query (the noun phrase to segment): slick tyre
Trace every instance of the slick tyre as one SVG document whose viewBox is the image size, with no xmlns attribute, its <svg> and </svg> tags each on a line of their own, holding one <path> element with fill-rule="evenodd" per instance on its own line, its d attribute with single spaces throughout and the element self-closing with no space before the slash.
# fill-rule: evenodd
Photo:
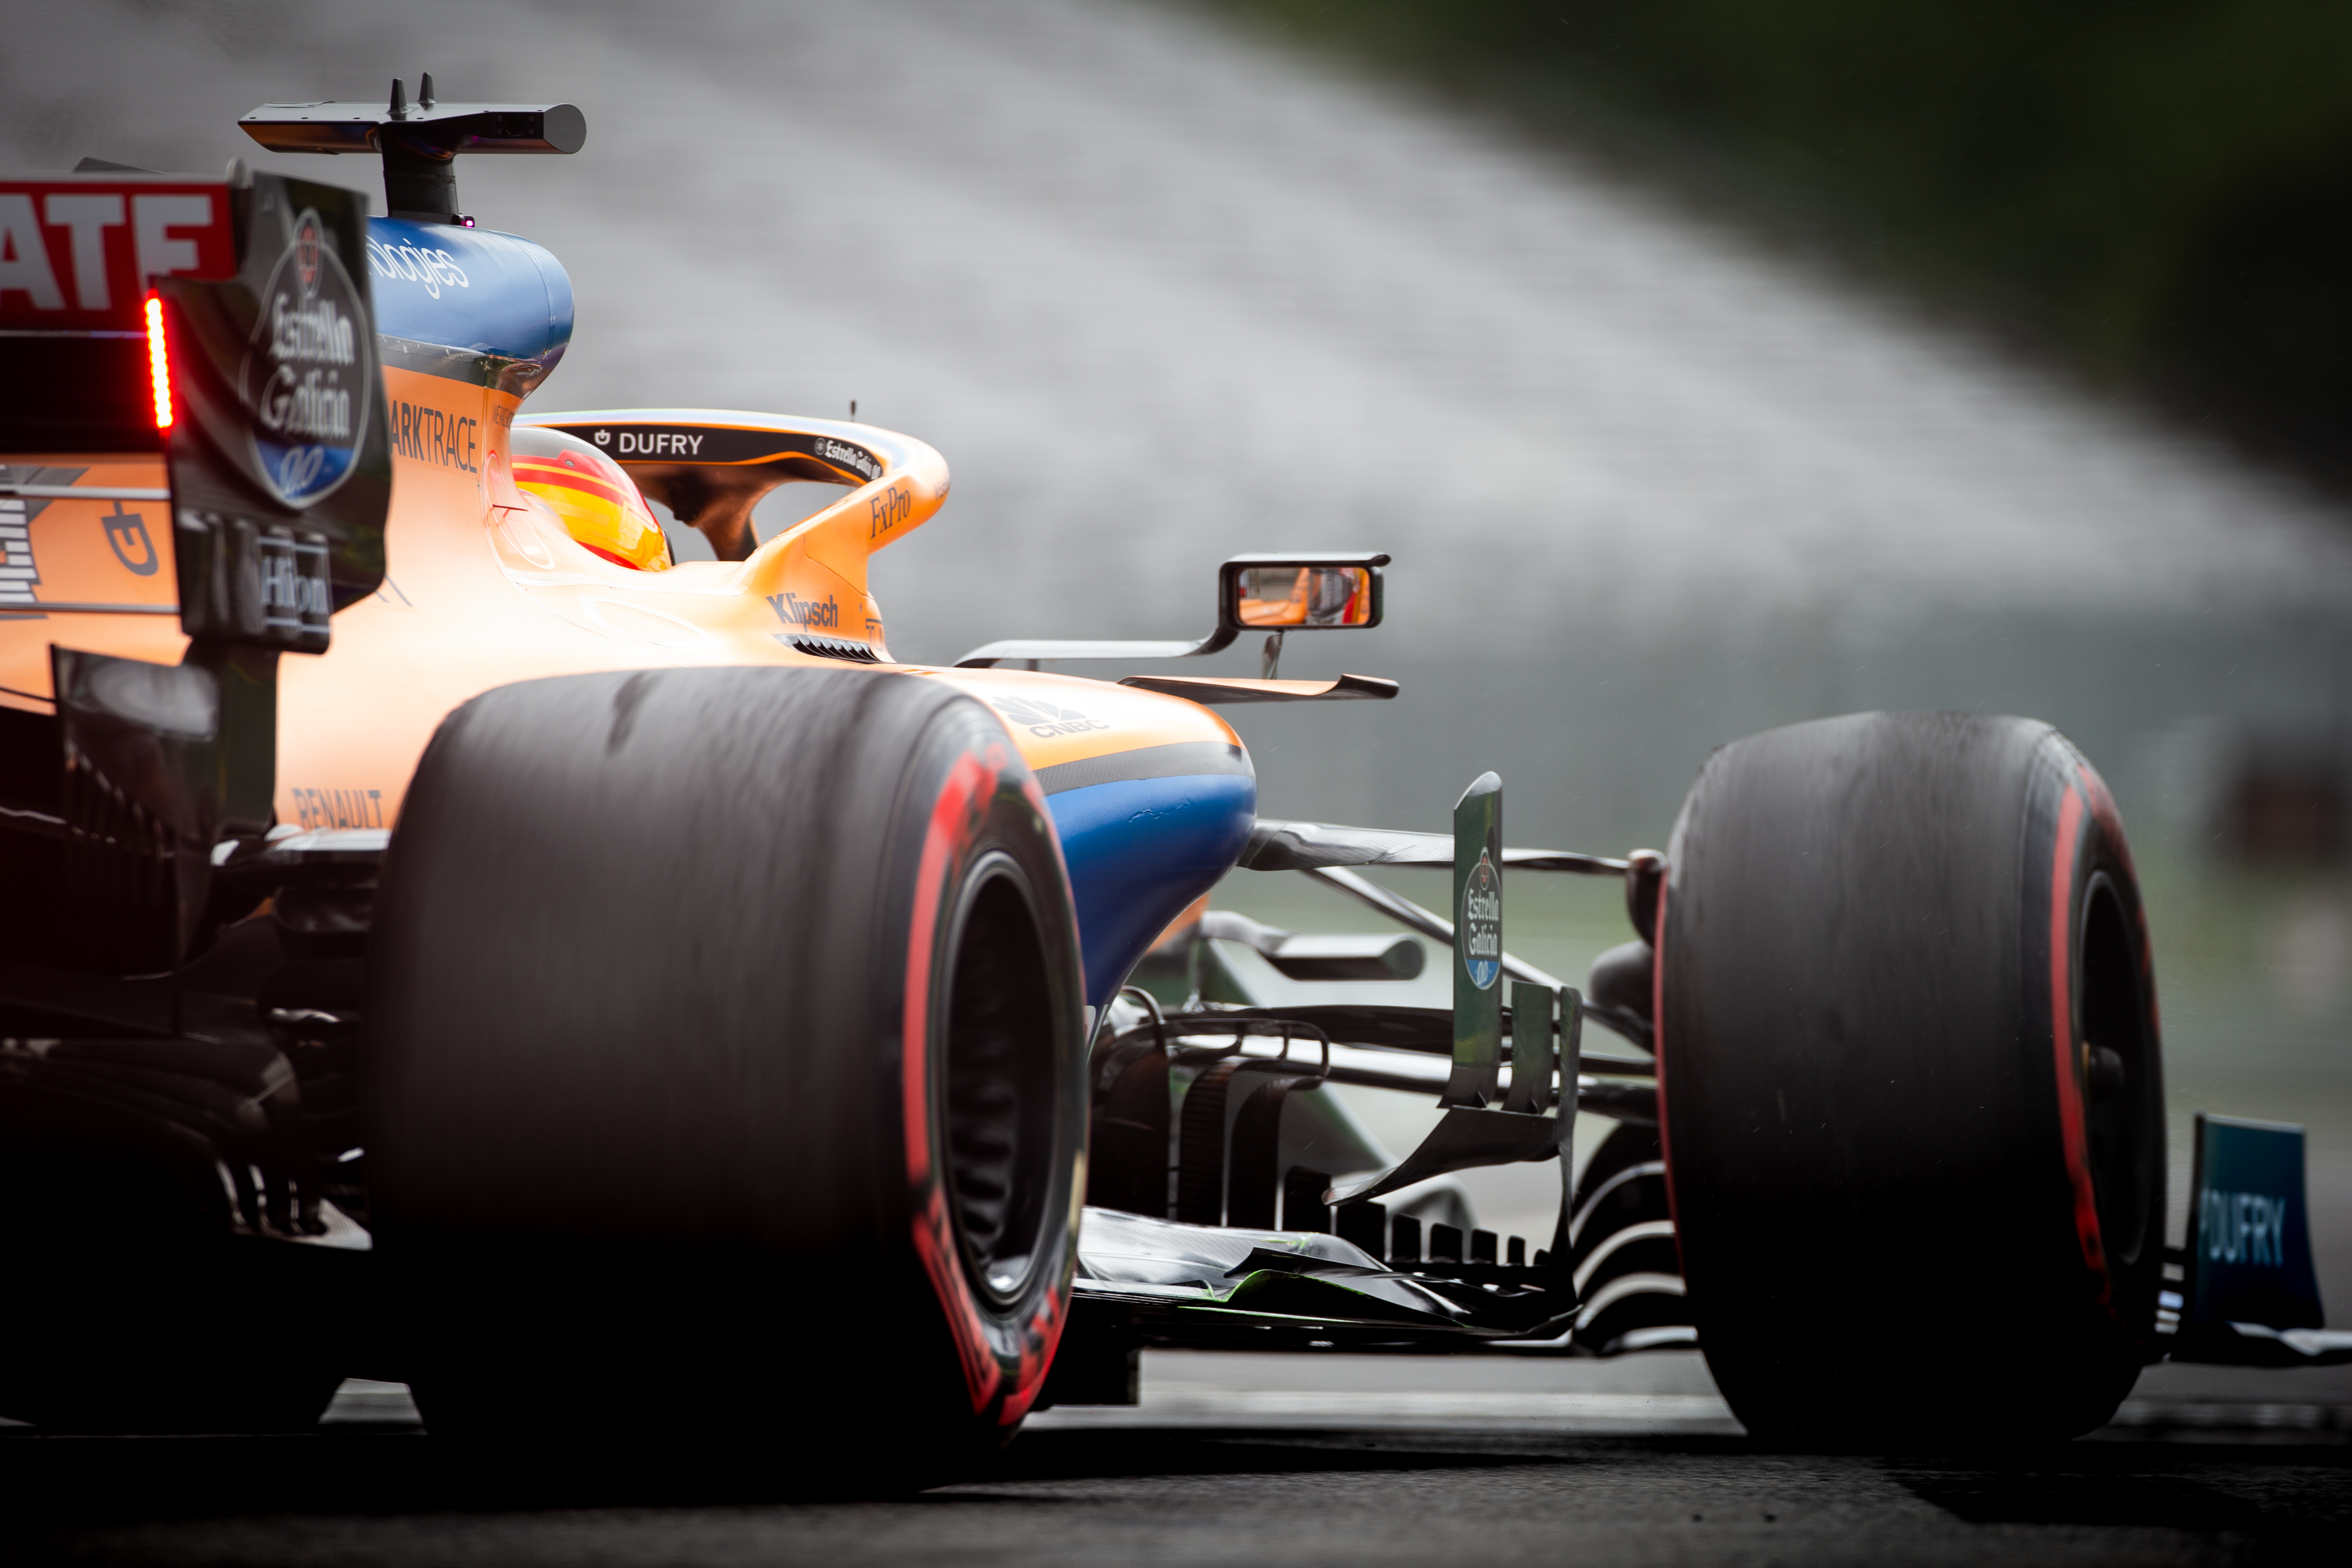
<svg viewBox="0 0 2352 1568">
<path fill-rule="evenodd" d="M 422 760 L 385 864 L 372 947 L 373 1201 L 383 1257 L 404 1292 L 412 1376 L 430 1431 L 477 1441 L 522 1434 L 639 1448 L 703 1440 L 772 1452 L 801 1468 L 845 1464 L 922 1485 L 1001 1446 L 1039 1393 L 1065 1320 L 1073 1274 L 1085 1110 L 1083 993 L 1068 882 L 1041 794 L 996 719 L 967 695 L 912 676 L 847 670 L 714 668 L 564 678 L 494 689 L 450 716 Z"/>
<path fill-rule="evenodd" d="M 1980 1444 L 2072 1436 L 2105 1422 L 2150 1354 L 2164 1240 L 2165 1152 L 2160 1058 L 2147 934 L 2125 834 L 2104 784 L 2073 745 L 2048 725 L 2013 718 L 1899 712 L 1853 716 L 1769 731 L 1718 750 L 1689 795 L 1674 832 L 1656 948 L 1662 1134 L 1689 1300 L 1711 1370 L 1736 1414 L 1759 1437 L 1847 1445 Z"/>
</svg>

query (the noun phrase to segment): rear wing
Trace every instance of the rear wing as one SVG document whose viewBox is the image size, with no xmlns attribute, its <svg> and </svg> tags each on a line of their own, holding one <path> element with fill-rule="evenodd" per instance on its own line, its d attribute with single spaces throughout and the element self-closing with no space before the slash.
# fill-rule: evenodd
<svg viewBox="0 0 2352 1568">
<path fill-rule="evenodd" d="M 82 503 L 166 502 L 168 527 L 140 532 L 149 572 L 161 553 L 172 557 L 176 605 L 49 604 L 37 589 L 13 597 L 0 637 L 47 644 L 61 772 L 54 807 L 15 812 L 10 829 L 64 840 L 68 855 L 140 861 L 80 883 L 120 889 L 123 907 L 100 913 L 100 928 L 131 929 L 152 913 L 175 927 L 174 950 L 197 929 L 221 839 L 259 840 L 271 825 L 278 654 L 327 650 L 331 614 L 380 584 L 391 478 L 384 398 L 370 300 L 365 199 L 349 189 L 270 175 L 198 180 L 116 172 L 0 178 L 0 508 L 24 521 L 0 538 L 6 555 L 122 548 Z M 181 664 L 165 666 L 103 651 L 115 616 L 174 612 L 190 642 Z M 79 483 L 91 468 L 110 470 L 110 483 Z M 171 909 L 151 910 L 158 885 Z M 144 467 L 154 479 L 125 486 Z"/>
<path fill-rule="evenodd" d="M 370 299 L 364 199 L 343 188 L 264 174 L 225 180 L 109 173 L 0 177 L 0 463 L 10 467 L 13 500 L 109 500 L 88 488 L 16 476 L 16 468 L 74 469 L 151 456 L 163 464 L 183 628 L 197 641 L 313 652 L 325 650 L 330 613 L 373 592 L 380 582 L 391 468 Z M 127 500 L 164 500 L 145 487 Z"/>
<path fill-rule="evenodd" d="M 218 178 L 111 173 L 0 177 L 0 446 L 9 462 L 100 454 L 159 454 L 143 302 L 153 279 L 184 277 L 226 279 L 237 270 L 229 185 Z"/>
</svg>

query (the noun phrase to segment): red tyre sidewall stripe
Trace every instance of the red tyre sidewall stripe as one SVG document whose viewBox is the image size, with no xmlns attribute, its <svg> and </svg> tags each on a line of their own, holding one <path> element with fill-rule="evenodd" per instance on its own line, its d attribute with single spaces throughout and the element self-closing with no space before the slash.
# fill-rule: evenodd
<svg viewBox="0 0 2352 1568">
<path fill-rule="evenodd" d="M 970 752 L 956 759 L 934 802 L 919 858 L 907 942 L 901 1074 L 904 1148 L 910 1192 L 914 1198 L 912 1234 L 915 1248 L 946 1317 L 962 1366 L 973 1411 L 983 1410 L 1003 1384 L 1003 1373 L 963 1270 L 942 1181 L 931 1160 L 930 1001 L 942 898 L 951 875 L 959 867 L 997 785 L 998 772 Z"/>
<path fill-rule="evenodd" d="M 2085 814 L 2085 793 L 2070 781 L 2061 800 L 2051 868 L 2050 980 L 2054 1075 L 2063 1147 L 2074 1204 L 2074 1224 L 2084 1263 L 2099 1279 L 2099 1302 L 2112 1315 L 2116 1310 L 2113 1283 L 2105 1258 L 2093 1180 L 2088 1163 L 2086 1118 L 2074 1060 L 2074 871 Z"/>
<path fill-rule="evenodd" d="M 999 1412 L 999 1425 L 1009 1426 L 1023 1419 L 1042 1391 L 1067 1318 L 1066 1291 L 1058 1289 L 1048 1293 L 1026 1327 L 1016 1369 Z"/>
<path fill-rule="evenodd" d="M 2126 883 L 2133 891 L 2129 910 L 2137 941 L 2137 963 L 2136 969 L 2151 1030 L 2160 1037 L 2161 1030 L 2153 975 L 2153 951 L 2147 934 L 2145 910 L 2138 898 L 2136 868 L 2116 805 L 2102 777 L 2085 763 L 2080 771 L 2088 795 L 2092 816 L 2102 830 L 2104 845 L 2121 863 Z"/>
<path fill-rule="evenodd" d="M 996 1419 L 1008 1427 L 1024 1418 L 1041 1392 L 1066 1321 L 1066 1279 L 1050 1291 L 1018 1334 L 1008 1386 L 1005 1352 L 1000 1350 L 966 1279 L 942 1179 L 932 1163 L 931 994 L 943 900 L 1003 784 L 1010 756 L 1004 747 L 991 742 L 981 754 L 964 753 L 952 764 L 933 805 L 919 863 L 908 929 L 901 1048 L 902 1132 L 912 1206 L 912 1237 L 919 1258 L 948 1320 L 975 1414 L 1001 1396 Z M 1021 791 L 1045 828 L 1057 870 L 1067 879 L 1045 796 L 1033 779 L 1023 779 Z"/>
</svg>

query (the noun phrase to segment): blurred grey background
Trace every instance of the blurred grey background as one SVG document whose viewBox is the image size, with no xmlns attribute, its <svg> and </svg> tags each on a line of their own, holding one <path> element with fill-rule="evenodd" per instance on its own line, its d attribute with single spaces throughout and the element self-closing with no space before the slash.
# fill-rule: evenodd
<svg viewBox="0 0 2352 1568">
<path fill-rule="evenodd" d="M 1509 838 L 1610 851 L 1664 841 L 1683 791 L 1711 747 L 1762 727 L 1860 708 L 1943 707 L 2037 714 L 2072 733 L 2116 787 L 2148 889 L 2176 1121 L 2199 1107 L 2309 1122 L 2324 1273 L 2340 1324 L 2352 1308 L 2352 920 L 2343 868 L 2352 747 L 2352 509 L 2340 495 L 2136 394 L 2096 392 L 2067 356 L 1751 219 L 1753 205 L 1645 173 L 1621 120 L 1599 141 L 1380 65 L 1208 8 L 1136 0 L 328 5 L 8 1 L 0 47 L 0 163 L 58 169 L 87 154 L 163 170 L 215 170 L 233 157 L 381 193 L 373 162 L 260 158 L 233 120 L 259 101 L 384 96 L 392 77 L 433 71 L 444 100 L 572 100 L 591 127 L 576 158 L 461 161 L 462 203 L 487 226 L 532 236 L 563 258 L 578 292 L 573 347 L 534 407 L 697 405 L 859 416 L 931 442 L 956 476 L 945 512 L 875 563 L 898 655 L 937 661 L 1001 636 L 1185 636 L 1207 629 L 1215 563 L 1238 549 L 1361 545 L 1392 552 L 1388 625 L 1373 633 L 1292 639 L 1285 673 L 1368 672 L 1404 682 L 1394 704 L 1243 713 L 1267 813 L 1436 829 L 1458 790 L 1486 767 L 1505 777 Z M 1512 944 L 1567 976 L 1624 933 L 1612 889 L 1517 879 L 1510 898 Z M 1243 874 L 1223 900 L 1289 924 L 1359 924 L 1308 889 Z"/>
</svg>

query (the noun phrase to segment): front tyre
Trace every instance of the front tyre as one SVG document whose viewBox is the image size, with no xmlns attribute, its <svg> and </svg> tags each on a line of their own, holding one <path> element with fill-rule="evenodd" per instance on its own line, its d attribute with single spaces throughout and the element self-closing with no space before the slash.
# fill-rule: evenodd
<svg viewBox="0 0 2352 1568">
<path fill-rule="evenodd" d="M 2138 891 L 2120 822 L 2099 775 L 2057 731 L 2027 720 L 1957 714 L 1864 714 L 1771 731 L 1717 751 L 1686 800 L 1672 842 L 1656 972 L 1663 1131 L 1685 1275 L 1710 1368 L 1737 1415 L 1759 1436 L 1844 1442 L 1966 1442 L 2073 1436 L 2105 1422 L 2150 1354 L 2162 1258 L 2165 1171 L 2162 1082 L 2152 975 Z"/>
<path fill-rule="evenodd" d="M 1040 1391 L 1067 1310 L 1079 1205 L 1085 1026 L 1076 927 L 1057 842 L 1034 782 L 994 717 L 971 699 L 919 678 L 866 671 L 719 668 L 566 678 L 496 689 L 452 714 L 421 763 L 386 863 L 373 941 L 375 1205 L 384 1255 L 405 1282 L 420 1405 L 436 1434 L 753 1440 L 805 1462 L 888 1457 L 906 1478 L 944 1473 L 1006 1439 Z"/>
</svg>

